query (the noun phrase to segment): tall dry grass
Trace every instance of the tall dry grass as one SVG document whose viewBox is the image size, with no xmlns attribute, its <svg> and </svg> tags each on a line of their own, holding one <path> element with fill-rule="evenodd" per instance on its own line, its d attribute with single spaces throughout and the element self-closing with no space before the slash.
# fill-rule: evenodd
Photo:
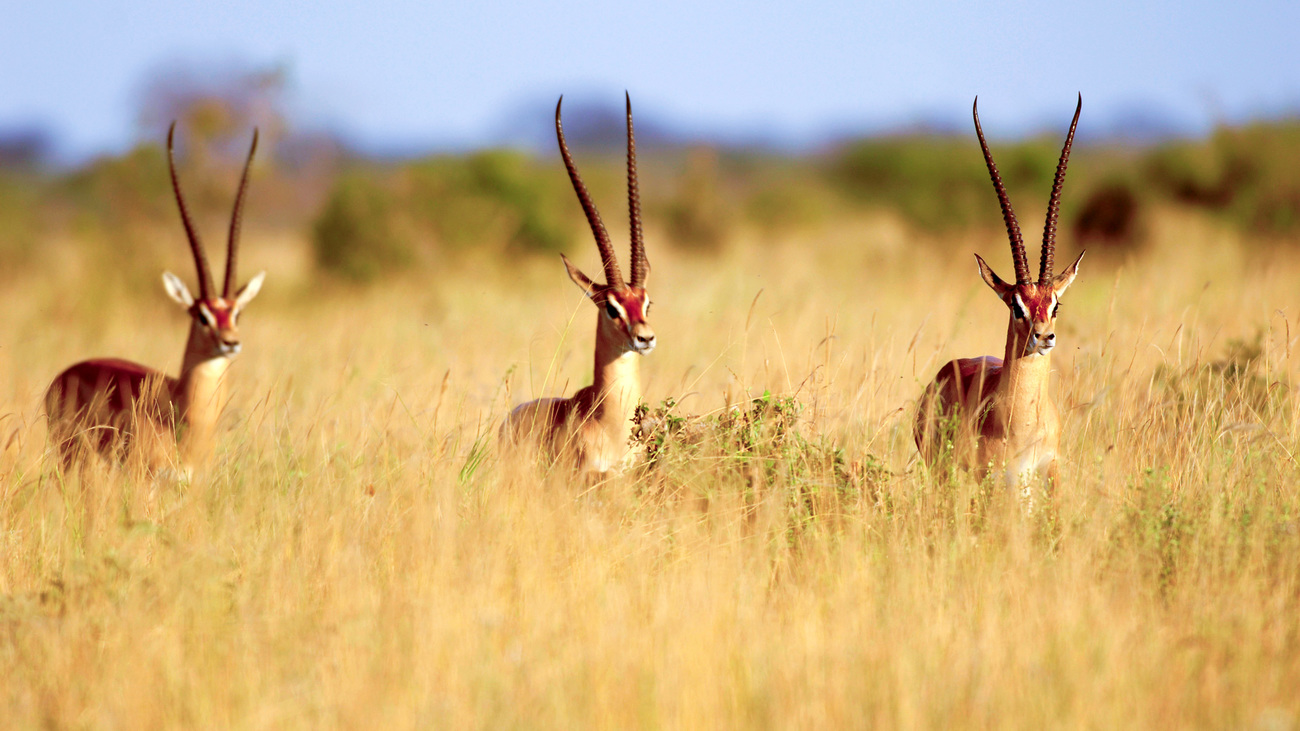
<svg viewBox="0 0 1300 731">
<path fill-rule="evenodd" d="M 105 468 L 61 476 L 49 456 L 37 405 L 46 382 L 73 360 L 108 353 L 174 369 L 183 350 L 184 318 L 153 288 L 134 295 L 94 282 L 114 274 L 109 267 L 75 267 L 5 285 L 0 381 L 0 725 L 13 728 L 498 728 L 505 727 L 1294 728 L 1300 715 L 1300 397 L 1296 396 L 1300 250 L 1250 254 L 1236 234 L 1202 218 L 1166 212 L 1155 217 L 1150 248 L 1125 260 L 1086 259 L 1061 311 L 1055 392 L 1065 418 L 1063 481 L 1045 508 L 1027 514 L 1013 497 L 961 474 L 919 466 L 909 433 L 914 398 L 947 358 L 1001 351 L 1007 314 L 976 276 L 974 250 L 1008 270 L 1005 241 L 990 231 L 943 244 L 917 239 L 889 220 L 869 220 L 701 258 L 675 252 L 651 231 L 653 321 L 661 346 L 642 363 L 648 401 L 694 418 L 663 438 L 654 469 L 594 486 L 497 459 L 494 429 L 513 402 L 586 384 L 594 314 L 554 260 L 527 261 L 509 270 L 486 261 L 364 292 L 319 285 L 301 263 L 302 242 L 247 236 L 243 267 L 271 269 L 266 289 L 247 311 L 224 434 L 207 474 L 181 486 Z"/>
</svg>

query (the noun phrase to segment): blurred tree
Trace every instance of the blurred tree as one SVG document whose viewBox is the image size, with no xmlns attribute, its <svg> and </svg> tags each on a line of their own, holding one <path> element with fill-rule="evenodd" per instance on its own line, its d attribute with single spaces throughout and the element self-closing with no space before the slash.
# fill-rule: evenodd
<svg viewBox="0 0 1300 731">
<path fill-rule="evenodd" d="M 151 140 L 162 138 L 173 121 L 185 132 L 200 155 L 212 152 L 209 146 L 231 140 L 243 140 L 236 148 L 245 148 L 253 126 L 259 127 L 264 135 L 276 137 L 287 128 L 284 111 L 288 76 L 287 66 L 282 65 L 251 69 L 236 65 L 209 67 L 198 65 L 176 65 L 155 71 L 145 82 L 140 95 L 138 123 L 142 132 Z M 236 149 L 234 155 L 241 163 L 244 150 Z"/>
<path fill-rule="evenodd" d="M 1126 248 L 1135 244 L 1140 237 L 1140 206 L 1137 196 L 1127 182 L 1116 180 L 1101 185 L 1089 194 L 1074 221 L 1074 230 L 1077 247 L 1091 246 Z"/>
<path fill-rule="evenodd" d="M 257 167 L 264 167 L 275 158 L 274 144 L 286 134 L 287 123 L 285 113 L 288 70 L 283 64 L 258 69 L 228 62 L 224 64 L 170 64 L 156 70 L 147 77 L 139 96 L 138 125 L 146 141 L 152 143 L 164 141 L 172 121 L 176 122 L 177 163 L 185 180 L 186 195 L 198 213 L 228 208 L 230 193 L 229 177 L 238 174 L 247 154 L 254 126 L 260 131 Z M 202 175 L 184 176 L 187 169 L 204 171 Z"/>
</svg>

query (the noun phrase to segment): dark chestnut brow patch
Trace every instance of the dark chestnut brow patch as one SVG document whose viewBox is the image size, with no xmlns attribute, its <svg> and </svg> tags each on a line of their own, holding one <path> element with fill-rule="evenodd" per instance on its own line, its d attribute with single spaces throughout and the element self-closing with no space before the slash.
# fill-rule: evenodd
<svg viewBox="0 0 1300 731">
<path fill-rule="evenodd" d="M 1050 290 L 1044 291 L 1035 285 L 1019 288 L 1018 293 L 1032 319 L 1036 321 L 1042 321 L 1050 318 L 1053 296 Z"/>
<path fill-rule="evenodd" d="M 627 315 L 627 319 L 634 324 L 640 323 L 645 321 L 643 310 L 643 303 L 647 297 L 646 295 L 634 292 L 611 292 L 609 298 L 617 301 Z"/>
</svg>

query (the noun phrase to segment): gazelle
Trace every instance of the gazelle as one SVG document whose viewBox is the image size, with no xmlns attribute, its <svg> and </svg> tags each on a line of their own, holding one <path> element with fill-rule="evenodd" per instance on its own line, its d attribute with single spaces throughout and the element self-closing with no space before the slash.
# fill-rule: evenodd
<svg viewBox="0 0 1300 731">
<path fill-rule="evenodd" d="M 977 253 L 980 275 L 1010 310 L 1004 359 L 988 356 L 954 360 L 943 366 L 920 400 L 914 435 L 921 456 L 932 465 L 940 454 L 945 440 L 952 437 L 958 446 L 957 459 L 966 467 L 976 467 L 982 480 L 989 470 L 1001 470 L 1000 478 L 1006 485 L 1027 491 L 1026 483 L 1035 477 L 1056 481 L 1060 420 L 1049 390 L 1051 351 L 1056 346 L 1055 325 L 1062 295 L 1075 279 L 1082 254 L 1060 274 L 1053 276 L 1053 260 L 1060 195 L 1081 106 L 1081 95 L 1057 166 L 1047 211 L 1038 280 L 1032 283 L 1023 241 L 1016 218 L 979 123 L 977 101 L 973 109 L 975 128 L 999 202 L 1010 240 L 1016 275 L 1015 285 L 1000 279 Z"/>
<path fill-rule="evenodd" d="M 631 420 L 640 400 L 639 358 L 653 351 L 656 337 L 647 320 L 651 302 L 644 285 L 650 267 L 645 255 L 640 213 L 632 113 L 629 95 L 627 99 L 627 168 L 631 250 L 631 278 L 624 282 L 608 234 L 573 161 L 564 137 L 561 120 L 562 96 L 557 104 L 555 122 L 559 148 L 567 171 L 593 233 L 602 260 L 606 283 L 596 283 L 561 255 L 569 277 L 598 308 L 595 342 L 593 383 L 568 398 L 545 398 L 526 403 L 515 408 L 501 428 L 501 440 L 509 445 L 534 443 L 551 455 L 572 461 L 580 473 L 604 473 L 621 468 L 630 455 Z"/>
<path fill-rule="evenodd" d="M 165 468 L 178 454 L 180 473 L 187 478 L 207 456 L 226 393 L 225 374 L 232 358 L 240 351 L 238 317 L 245 306 L 260 292 L 266 272 L 260 272 L 241 288 L 234 292 L 242 207 L 258 138 L 256 129 L 239 184 L 230 225 L 223 293 L 216 295 L 205 252 L 187 208 L 175 168 L 173 150 L 174 122 L 167 137 L 167 153 L 172 186 L 197 269 L 199 292 L 197 300 L 175 274 L 163 272 L 164 289 L 191 317 L 191 325 L 179 377 L 174 378 L 149 367 L 121 359 L 98 359 L 79 362 L 56 376 L 44 398 L 52 438 L 67 466 L 89 451 L 120 458 L 130 453 L 152 472 Z"/>
</svg>

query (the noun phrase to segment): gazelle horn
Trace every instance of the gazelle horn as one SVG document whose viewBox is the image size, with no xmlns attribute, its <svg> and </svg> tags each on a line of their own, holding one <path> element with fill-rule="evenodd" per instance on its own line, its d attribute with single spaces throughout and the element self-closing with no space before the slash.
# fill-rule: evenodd
<svg viewBox="0 0 1300 731">
<path fill-rule="evenodd" d="M 1052 191 L 1047 212 L 1040 263 L 1039 285 L 1048 285 L 1054 274 L 1053 265 L 1056 231 L 1061 192 L 1074 136 L 1081 109 L 1082 101 L 1080 92 L 1075 113 L 1056 169 Z"/>
<path fill-rule="evenodd" d="M 559 146 L 566 169 L 593 233 L 600 253 L 606 277 L 606 284 L 611 287 L 623 286 L 623 279 L 614 254 L 609 237 L 594 203 L 581 179 L 566 143 L 562 129 L 561 116 L 562 94 L 556 106 L 556 129 Z"/>
<path fill-rule="evenodd" d="M 203 246 L 199 238 L 190 216 L 184 199 L 174 163 L 173 145 L 176 123 L 174 120 L 168 132 L 167 147 L 168 161 L 172 185 L 182 220 L 195 261 L 198 277 L 200 299 L 207 300 L 210 296 L 213 286 L 211 275 L 206 258 Z"/>
<path fill-rule="evenodd" d="M 229 298 L 236 287 L 237 265 L 237 254 L 244 198 L 247 187 L 251 165 L 258 143 L 258 130 L 255 128 L 251 147 L 241 177 L 232 215 L 228 240 L 228 251 L 223 292 L 222 296 Z"/>
<path fill-rule="evenodd" d="M 648 270 L 648 262 L 645 256 L 636 163 L 636 153 L 630 95 L 625 92 L 627 115 L 627 164 L 631 251 L 631 287 L 643 287 Z"/>
<path fill-rule="evenodd" d="M 980 124 L 977 109 L 978 97 L 976 97 L 973 109 L 974 123 L 985 161 L 991 177 L 1003 214 L 1012 249 L 1017 284 L 1030 284 L 1030 277 L 1026 253 L 1021 233 L 1004 186 L 992 157 Z"/>
</svg>

